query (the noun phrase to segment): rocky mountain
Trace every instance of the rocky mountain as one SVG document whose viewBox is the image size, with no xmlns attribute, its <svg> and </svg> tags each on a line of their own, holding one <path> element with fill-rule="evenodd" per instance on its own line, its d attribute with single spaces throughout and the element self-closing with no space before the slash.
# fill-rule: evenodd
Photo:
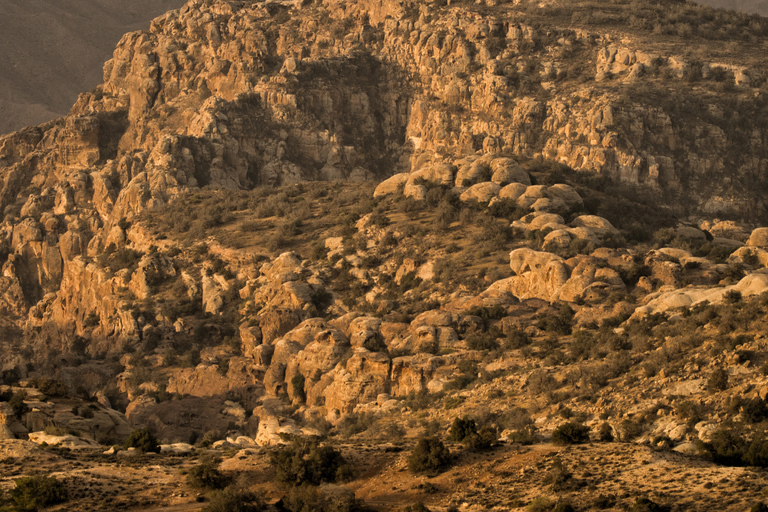
<svg viewBox="0 0 768 512">
<path fill-rule="evenodd" d="M 765 20 L 684 3 L 368 2 L 254 2 L 195 0 L 154 20 L 149 31 L 126 34 L 104 68 L 104 84 L 80 96 L 68 116 L 0 138 L 0 261 L 0 294 L 4 421 L 11 473 L 27 449 L 46 459 L 51 474 L 68 455 L 87 467 L 68 488 L 71 508 L 125 494 L 124 507 L 194 506 L 190 489 L 159 499 L 134 479 L 122 489 L 86 492 L 103 472 L 159 460 L 153 482 L 165 490 L 181 484 L 173 465 L 182 465 L 191 486 L 223 487 L 228 475 L 245 475 L 211 499 L 208 510 L 234 510 L 231 500 L 258 510 L 327 510 L 344 495 L 345 510 L 394 510 L 423 500 L 435 510 L 563 510 L 672 508 L 745 510 L 760 500 L 766 477 L 756 467 L 768 466 L 765 311 L 768 306 L 768 221 L 765 214 Z M 167 454 L 156 460 L 99 444 L 118 443 L 133 428 L 125 446 Z M 353 479 L 344 488 L 280 486 L 329 480 Z M 47 459 L 28 442 L 58 446 Z M 326 466 L 291 472 L 309 460 Z M 671 477 L 685 470 L 697 485 Z M 713 487 L 720 501 L 701 497 Z M 625 476 L 608 479 L 608 466 Z"/>
<path fill-rule="evenodd" d="M 146 27 L 152 18 L 171 9 L 180 7 L 183 2 L 179 0 L 133 0 L 121 2 L 114 0 L 99 0 L 57 1 L 35 0 L 22 2 L 3 0 L 0 4 L 0 45 L 3 49 L 0 60 L 0 133 L 6 133 L 66 115 L 79 93 L 93 88 L 103 80 L 101 68 L 124 33 Z"/>
</svg>

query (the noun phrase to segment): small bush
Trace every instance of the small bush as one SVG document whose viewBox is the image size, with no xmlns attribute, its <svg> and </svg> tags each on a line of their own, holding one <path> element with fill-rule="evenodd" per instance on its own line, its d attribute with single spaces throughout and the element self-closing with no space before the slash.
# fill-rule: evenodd
<svg viewBox="0 0 768 512">
<path fill-rule="evenodd" d="M 419 502 L 412 505 L 407 506 L 401 510 L 403 511 L 401 512 L 430 512 L 430 509 L 423 504 L 423 502 Z"/>
<path fill-rule="evenodd" d="M 722 369 L 717 369 L 711 373 L 707 381 L 707 389 L 711 392 L 724 391 L 728 386 L 728 374 L 726 370 Z"/>
<path fill-rule="evenodd" d="M 714 461 L 721 464 L 736 466 L 741 465 L 743 455 L 747 447 L 747 443 L 737 430 L 724 427 L 721 427 L 712 434 L 710 443 L 707 447 Z"/>
<path fill-rule="evenodd" d="M 768 405 L 765 401 L 758 397 L 751 399 L 743 399 L 739 397 L 734 397 L 731 402 L 729 408 L 732 413 L 740 412 L 746 421 L 750 423 L 758 423 L 768 418 Z"/>
<path fill-rule="evenodd" d="M 645 497 L 641 497 L 636 499 L 635 503 L 629 508 L 629 512 L 668 512 L 671 508 L 660 505 Z"/>
<path fill-rule="evenodd" d="M 69 391 L 66 385 L 62 382 L 58 380 L 47 378 L 36 380 L 35 385 L 39 390 L 41 392 L 47 396 L 52 397 L 64 397 L 69 395 Z"/>
<path fill-rule="evenodd" d="M 17 418 L 22 418 L 20 417 L 30 410 L 24 401 L 26 397 L 25 393 L 22 391 L 13 395 L 8 402 L 14 413 Z"/>
<path fill-rule="evenodd" d="M 765 434 L 762 432 L 755 435 L 742 457 L 744 463 L 751 466 L 764 467 L 768 467 L 768 439 Z"/>
<path fill-rule="evenodd" d="M 468 437 L 477 433 L 476 422 L 472 419 L 466 417 L 458 417 L 454 419 L 449 431 L 449 440 L 459 442 L 461 442 Z"/>
<path fill-rule="evenodd" d="M 54 425 L 47 425 L 44 429 L 44 433 L 48 435 L 55 436 L 65 436 L 69 433 L 64 429 Z"/>
<path fill-rule="evenodd" d="M 634 421 L 628 418 L 622 421 L 619 426 L 619 430 L 621 434 L 621 441 L 625 442 L 629 442 L 638 437 L 644 432 L 644 427 L 642 423 L 638 421 Z"/>
<path fill-rule="evenodd" d="M 556 504 L 550 499 L 545 497 L 540 496 L 534 499 L 526 508 L 526 512 L 550 512 Z"/>
<path fill-rule="evenodd" d="M 408 459 L 408 466 L 410 471 L 414 473 L 424 473 L 430 475 L 436 475 L 443 471 L 449 467 L 451 458 L 450 453 L 441 440 L 435 437 L 426 437 L 420 439 Z"/>
<path fill-rule="evenodd" d="M 575 422 L 568 422 L 559 426 L 553 431 L 552 438 L 553 443 L 565 445 L 572 444 L 579 444 L 589 442 L 589 428 L 581 423 Z"/>
<path fill-rule="evenodd" d="M 608 423 L 602 423 L 599 429 L 599 440 L 602 442 L 612 442 L 614 439 L 614 437 L 611 425 Z"/>
<path fill-rule="evenodd" d="M 488 449 L 496 440 L 497 434 L 495 430 L 488 427 L 484 427 L 478 430 L 475 421 L 465 416 L 462 418 L 456 418 L 452 424 L 449 433 L 449 440 L 460 442 L 468 449 L 472 451 L 476 451 Z"/>
<path fill-rule="evenodd" d="M 20 478 L 15 481 L 16 487 L 10 491 L 10 497 L 14 511 L 23 512 L 31 512 L 36 511 L 43 507 L 60 503 L 66 501 L 68 497 L 67 491 L 63 483 L 52 477 L 38 476 Z"/>
<path fill-rule="evenodd" d="M 515 443 L 518 443 L 522 445 L 532 445 L 538 441 L 538 437 L 536 434 L 536 427 L 531 424 L 514 431 L 509 437 L 509 440 Z"/>
<path fill-rule="evenodd" d="M 296 485 L 308 484 L 317 485 L 324 482 L 335 482 L 349 479 L 353 471 L 340 452 L 329 446 L 320 446 L 316 440 L 304 439 L 294 439 L 291 444 L 271 453 L 270 458 L 276 470 L 275 480 Z"/>
<path fill-rule="evenodd" d="M 208 505 L 202 509 L 202 512 L 260 512 L 266 509 L 260 501 L 254 495 L 236 490 L 231 486 L 223 490 L 214 491 L 210 496 L 210 501 Z"/>
<path fill-rule="evenodd" d="M 197 488 L 216 490 L 225 489 L 230 479 L 219 470 L 217 461 L 213 459 L 207 459 L 190 469 L 187 478 L 190 485 Z"/>
<path fill-rule="evenodd" d="M 301 373 L 297 373 L 291 380 L 294 396 L 302 402 L 306 402 L 305 385 L 305 377 Z"/>
<path fill-rule="evenodd" d="M 364 512 L 368 510 L 361 501 L 355 498 L 354 492 L 342 486 L 325 484 L 319 487 L 305 485 L 292 488 L 278 503 L 278 509 L 293 512 Z"/>
<path fill-rule="evenodd" d="M 529 336 L 523 331 L 515 329 L 507 334 L 504 343 L 504 348 L 509 350 L 510 349 L 518 349 L 527 346 L 531 344 L 531 340 Z"/>
<path fill-rule="evenodd" d="M 466 338 L 467 347 L 471 350 L 483 351 L 490 350 L 495 350 L 499 346 L 495 336 L 490 333 L 473 333 Z"/>
<path fill-rule="evenodd" d="M 137 429 L 133 430 L 124 444 L 125 448 L 134 448 L 145 453 L 152 452 L 159 453 L 160 447 L 156 437 L 146 428 Z"/>
</svg>

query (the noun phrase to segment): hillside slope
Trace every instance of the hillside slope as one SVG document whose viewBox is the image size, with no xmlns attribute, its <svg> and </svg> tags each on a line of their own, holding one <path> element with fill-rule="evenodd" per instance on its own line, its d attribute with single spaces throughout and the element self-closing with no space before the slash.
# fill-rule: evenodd
<svg viewBox="0 0 768 512">
<path fill-rule="evenodd" d="M 113 509 L 113 495 L 129 510 L 173 504 L 181 509 L 203 508 L 186 489 L 161 497 L 136 478 L 87 490 L 126 461 L 145 466 L 153 459 L 97 443 L 119 443 L 128 426 L 149 428 L 125 440 L 152 448 L 151 434 L 165 444 L 154 481 L 165 488 L 182 487 L 180 465 L 188 485 L 227 485 L 217 468 L 238 479 L 210 501 L 249 502 L 257 510 L 334 510 L 363 511 L 352 490 L 376 510 L 404 510 L 409 501 L 425 501 L 435 510 L 554 510 L 559 500 L 582 510 L 745 510 L 761 499 L 768 465 L 768 201 L 766 20 L 684 4 L 593 1 L 555 3 L 366 1 L 268 2 L 194 0 L 152 21 L 150 29 L 125 35 L 105 67 L 104 83 L 79 98 L 67 117 L 0 137 L 0 358 L 2 372 L 0 436 L 53 462 L 47 468 L 69 476 L 76 470 L 58 465 L 66 456 L 92 468 L 67 483 L 74 504 L 98 496 L 101 509 Z M 0 461 L 9 476 L 30 470 L 13 455 Z M 350 479 L 350 484 L 306 488 L 294 484 Z M 350 474 L 336 450 L 358 465 Z M 82 457 L 65 449 L 86 444 Z"/>
</svg>

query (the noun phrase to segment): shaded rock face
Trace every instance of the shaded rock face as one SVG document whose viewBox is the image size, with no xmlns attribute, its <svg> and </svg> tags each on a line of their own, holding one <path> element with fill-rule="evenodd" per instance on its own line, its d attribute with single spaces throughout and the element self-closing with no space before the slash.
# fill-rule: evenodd
<svg viewBox="0 0 768 512">
<path fill-rule="evenodd" d="M 33 389 L 25 401 L 28 407 L 28 411 L 17 417 L 10 406 L 4 402 L 0 402 L 0 432 L 4 439 L 23 438 L 33 432 L 41 433 L 46 427 L 53 426 L 82 438 L 104 444 L 120 443 L 131 433 L 132 428 L 124 415 L 110 408 L 91 403 L 82 403 L 73 407 L 71 404 L 48 401 Z"/>
</svg>

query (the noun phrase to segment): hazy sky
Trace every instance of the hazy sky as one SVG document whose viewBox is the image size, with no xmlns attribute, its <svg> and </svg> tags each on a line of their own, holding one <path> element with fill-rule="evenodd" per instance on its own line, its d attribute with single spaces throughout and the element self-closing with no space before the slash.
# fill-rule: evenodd
<svg viewBox="0 0 768 512">
<path fill-rule="evenodd" d="M 25 126 L 34 125 L 67 113 L 79 93 L 90 90 L 102 82 L 102 64 L 109 58 L 122 35 L 129 31 L 149 28 L 150 19 L 184 4 L 184 0 L 0 0 L 0 134 Z"/>
<path fill-rule="evenodd" d="M 768 0 L 698 0 L 698 3 L 705 5 L 739 11 L 752 14 L 760 14 L 762 17 L 768 15 Z"/>
</svg>

